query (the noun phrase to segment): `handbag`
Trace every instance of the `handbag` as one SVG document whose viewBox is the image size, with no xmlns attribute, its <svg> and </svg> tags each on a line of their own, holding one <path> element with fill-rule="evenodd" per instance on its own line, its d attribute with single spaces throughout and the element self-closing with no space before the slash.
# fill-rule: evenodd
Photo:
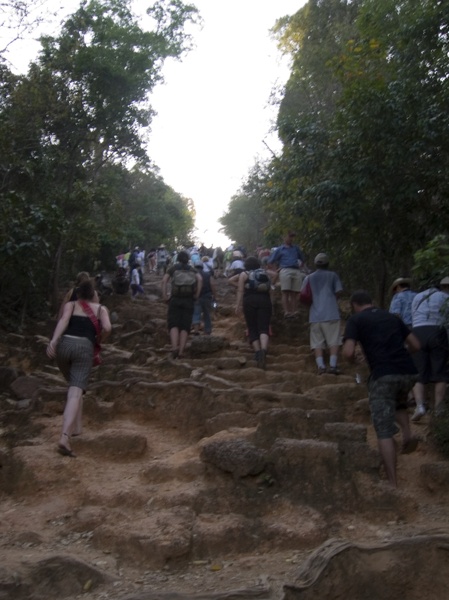
<svg viewBox="0 0 449 600">
<path fill-rule="evenodd" d="M 309 279 L 307 279 L 306 283 L 303 290 L 300 291 L 300 294 L 299 299 L 302 305 L 309 306 L 313 303 L 313 298 L 312 291 Z"/>
<path fill-rule="evenodd" d="M 101 346 L 99 342 L 101 334 L 101 323 L 97 316 L 96 316 L 87 302 L 79 300 L 79 303 L 82 309 L 90 319 L 94 326 L 96 331 L 96 340 L 94 346 L 93 365 L 96 366 L 100 365 L 102 363 L 101 352 Z M 101 309 L 101 305 L 100 304 L 99 313 Z"/>
</svg>

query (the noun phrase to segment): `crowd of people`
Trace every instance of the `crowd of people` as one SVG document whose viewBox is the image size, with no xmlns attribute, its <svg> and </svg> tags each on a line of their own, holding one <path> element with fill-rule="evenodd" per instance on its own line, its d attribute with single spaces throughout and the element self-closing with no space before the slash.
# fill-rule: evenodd
<svg viewBox="0 0 449 600">
<path fill-rule="evenodd" d="M 300 304 L 307 305 L 311 349 L 314 355 L 318 375 L 341 373 L 339 359 L 366 361 L 370 371 L 368 383 L 369 404 L 379 449 L 389 482 L 396 487 L 396 448 L 394 437 L 400 430 L 402 434 L 402 451 L 405 455 L 415 450 L 419 440 L 412 435 L 408 408 L 416 406 L 410 421 L 417 422 L 432 408 L 433 417 L 443 414 L 448 378 L 449 277 L 445 277 L 427 289 L 418 292 L 411 290 L 411 278 L 399 277 L 390 286 L 391 301 L 388 311 L 377 307 L 366 290 L 357 290 L 350 298 L 352 313 L 343 330 L 338 301 L 343 292 L 343 285 L 337 273 L 330 269 L 330 258 L 322 251 L 315 256 L 312 270 L 306 263 L 305 254 L 297 244 L 295 232 L 289 231 L 277 248 L 257 247 L 249 256 L 244 246 L 233 244 L 225 249 L 209 249 L 202 245 L 170 252 L 162 244 L 146 253 L 136 246 L 132 252 L 117 257 L 118 270 L 113 285 L 116 293 L 131 293 L 131 298 L 144 297 L 143 277 L 145 271 L 162 276 L 162 300 L 168 304 L 167 319 L 172 359 L 183 359 L 189 335 L 212 335 L 212 310 L 216 303 L 216 278 L 226 277 L 228 284 L 235 287 L 235 313 L 243 316 L 248 340 L 259 368 L 266 370 L 274 296 L 280 288 L 283 319 L 298 317 Z M 47 350 L 48 357 L 55 358 L 69 385 L 58 449 L 61 454 L 74 457 L 69 440 L 81 431 L 82 398 L 92 366 L 96 345 L 110 333 L 111 327 L 108 310 L 103 306 L 88 273 L 82 272 L 78 276 L 74 287 L 67 292 L 60 309 L 56 328 Z M 427 391 L 429 384 L 433 384 L 433 401 L 429 402 Z"/>
</svg>

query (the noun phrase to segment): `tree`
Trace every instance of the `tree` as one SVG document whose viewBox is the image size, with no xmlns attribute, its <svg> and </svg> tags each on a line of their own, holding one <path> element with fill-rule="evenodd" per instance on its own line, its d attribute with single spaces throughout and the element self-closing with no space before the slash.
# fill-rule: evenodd
<svg viewBox="0 0 449 600">
<path fill-rule="evenodd" d="M 12 211 L 30 226 L 23 232 L 5 228 L 0 237 L 8 249 L 3 269 L 12 271 L 22 257 L 19 253 L 24 235 L 27 243 L 34 239 L 40 252 L 35 255 L 40 267 L 38 288 L 42 294 L 44 279 L 52 281 L 52 300 L 55 305 L 61 274 L 73 265 L 73 254 L 83 254 L 87 247 L 93 254 L 99 246 L 102 232 L 107 228 L 113 210 L 118 210 L 118 204 L 109 202 L 114 193 L 104 187 L 107 179 L 100 176 L 107 165 L 129 165 L 131 160 L 145 168 L 150 164 L 144 148 L 144 135 L 153 115 L 148 101 L 149 93 L 161 79 L 164 60 L 169 56 L 179 58 L 188 46 L 189 38 L 182 32 L 186 22 L 195 20 L 197 9 L 176 0 L 156 2 L 148 11 L 154 22 L 153 31 L 144 31 L 131 11 L 128 0 L 108 0 L 104 2 L 83 2 L 78 11 L 65 22 L 58 37 L 42 37 L 42 52 L 25 77 L 15 78 L 4 68 L 0 129 L 2 140 L 1 166 L 3 186 L 0 190 L 6 211 Z M 24 293 L 20 285 L 16 292 L 19 306 Z M 48 256 L 54 257 L 50 277 L 48 270 Z"/>
<path fill-rule="evenodd" d="M 264 165 L 256 163 L 251 172 L 246 182 L 242 187 L 238 194 L 234 195 L 229 204 L 228 210 L 219 220 L 225 234 L 231 239 L 235 240 L 251 251 L 259 244 L 265 243 L 265 232 L 268 222 L 268 217 L 263 207 L 267 181 L 267 175 Z"/>
<path fill-rule="evenodd" d="M 278 130 L 284 145 L 281 155 L 273 160 L 271 195 L 268 199 L 268 210 L 276 217 L 269 220 L 274 224 L 291 219 L 299 229 L 309 251 L 326 250 L 335 257 L 348 285 L 375 285 L 379 301 L 383 301 L 388 280 L 398 272 L 402 274 L 411 269 L 414 249 L 448 227 L 447 181 L 448 141 L 448 13 L 444 2 L 376 0 L 349 2 L 341 0 L 311 0 L 301 11 L 277 25 L 281 47 L 292 54 L 292 73 L 279 109 Z"/>
</svg>

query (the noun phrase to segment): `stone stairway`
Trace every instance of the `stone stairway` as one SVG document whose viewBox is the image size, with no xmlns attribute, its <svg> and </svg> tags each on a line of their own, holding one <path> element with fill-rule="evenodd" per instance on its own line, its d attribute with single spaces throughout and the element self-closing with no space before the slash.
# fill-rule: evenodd
<svg viewBox="0 0 449 600">
<path fill-rule="evenodd" d="M 212 336 L 191 337 L 185 360 L 171 360 L 165 321 L 166 307 L 160 300 L 160 278 L 150 274 L 146 283 L 147 299 L 131 302 L 129 297 L 112 296 L 106 299 L 114 325 L 111 341 L 103 347 L 104 363 L 94 371 L 84 407 L 85 431 L 72 441 L 77 459 L 62 458 L 55 452 L 66 388 L 55 366 L 46 359 L 44 349 L 54 323 L 39 323 L 31 335 L 5 337 L 1 347 L 5 366 L 1 374 L 2 439 L 0 479 L 4 509 L 21 516 L 2 526 L 2 546 L 19 560 L 23 547 L 15 541 L 28 538 L 41 556 L 58 555 L 82 558 L 89 567 L 100 566 L 100 574 L 90 576 L 100 591 L 107 579 L 137 569 L 148 576 L 157 589 L 165 589 L 157 575 L 167 570 L 180 573 L 194 565 L 219 565 L 232 559 L 290 552 L 310 552 L 333 536 L 347 534 L 344 523 L 354 518 L 366 528 L 385 522 L 419 523 L 421 516 L 416 494 L 393 490 L 385 485 L 369 421 L 366 387 L 355 383 L 355 367 L 343 367 L 343 375 L 317 375 L 309 346 L 305 311 L 296 319 L 287 322 L 278 317 L 280 304 L 276 306 L 266 371 L 258 369 L 246 339 L 244 324 L 233 314 L 233 291 L 224 280 L 218 280 L 218 307 Z M 437 478 L 443 499 L 447 491 L 444 478 L 424 469 L 420 492 L 428 495 Z M 275 586 L 261 586 L 261 597 L 281 597 Z M 23 598 L 27 598 L 26 575 L 22 577 Z M 407 459 L 399 457 L 399 471 Z"/>
</svg>

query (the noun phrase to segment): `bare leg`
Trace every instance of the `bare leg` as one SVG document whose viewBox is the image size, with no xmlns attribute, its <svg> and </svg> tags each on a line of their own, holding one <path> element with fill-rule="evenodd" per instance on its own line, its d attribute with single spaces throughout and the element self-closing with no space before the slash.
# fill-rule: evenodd
<svg viewBox="0 0 449 600">
<path fill-rule="evenodd" d="M 323 353 L 323 348 L 315 348 L 314 351 L 315 357 L 315 361 L 318 369 L 325 369 L 325 365 Z"/>
<path fill-rule="evenodd" d="M 288 296 L 288 292 L 286 291 L 282 291 L 281 294 L 282 308 L 283 306 L 284 315 L 286 315 L 290 313 L 289 307 Z"/>
<path fill-rule="evenodd" d="M 291 304 L 291 308 L 293 313 L 294 313 L 298 312 L 299 304 L 299 292 L 292 292 L 294 291 L 290 292 L 291 296 L 291 301 L 290 299 Z"/>
<path fill-rule="evenodd" d="M 290 291 L 286 291 L 286 300 L 287 312 L 291 314 L 295 312 L 294 292 Z"/>
<path fill-rule="evenodd" d="M 444 382 L 436 382 L 435 384 L 435 388 L 434 392 L 435 400 L 434 410 L 436 410 L 438 406 L 440 406 L 442 402 L 443 402 L 445 397 L 447 384 L 443 381 Z"/>
<path fill-rule="evenodd" d="M 183 353 L 188 339 L 189 333 L 189 332 L 185 330 L 181 330 L 179 334 L 179 356 L 182 356 Z"/>
<path fill-rule="evenodd" d="M 417 382 L 414 386 L 413 388 L 413 392 L 417 408 L 418 407 L 424 407 L 425 401 L 425 385 L 419 382 Z"/>
<path fill-rule="evenodd" d="M 269 335 L 264 333 L 263 333 L 261 334 L 260 335 L 260 345 L 261 349 L 267 351 L 268 347 L 269 339 Z"/>
<path fill-rule="evenodd" d="M 338 354 L 339 346 L 332 346 L 329 348 L 330 360 L 330 365 L 331 367 L 335 367 L 337 366 L 338 358 Z"/>
<path fill-rule="evenodd" d="M 393 438 L 389 438 L 387 439 L 378 439 L 378 446 L 383 462 L 389 483 L 394 487 L 397 487 L 396 472 L 396 451 L 395 444 Z"/>
<path fill-rule="evenodd" d="M 83 390 L 81 388 L 74 386 L 69 386 L 67 395 L 67 399 L 63 417 L 63 426 L 59 444 L 71 451 L 70 438 L 75 427 L 81 423 L 82 401 Z"/>
<path fill-rule="evenodd" d="M 408 413 L 406 410 L 396 410 L 396 420 L 399 425 L 401 429 L 403 443 L 406 443 L 412 438 L 410 424 Z"/>
<path fill-rule="evenodd" d="M 179 347 L 178 349 L 180 335 L 178 327 L 174 327 L 170 329 L 170 339 L 173 353 L 178 352 L 179 352 Z"/>
<path fill-rule="evenodd" d="M 255 340 L 252 342 L 252 346 L 255 352 L 259 352 L 260 350 L 260 344 L 259 340 Z"/>
<path fill-rule="evenodd" d="M 73 430 L 72 435 L 77 436 L 81 434 L 82 432 L 82 418 L 83 400 L 83 396 L 82 394 L 79 405 L 79 409 L 77 415 Z"/>
</svg>

